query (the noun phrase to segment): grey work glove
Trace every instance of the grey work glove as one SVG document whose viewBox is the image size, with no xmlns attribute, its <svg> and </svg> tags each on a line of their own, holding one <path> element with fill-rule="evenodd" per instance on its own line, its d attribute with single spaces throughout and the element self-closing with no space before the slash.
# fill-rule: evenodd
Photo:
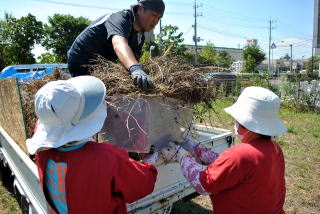
<svg viewBox="0 0 320 214">
<path fill-rule="evenodd" d="M 144 72 L 141 66 L 142 65 L 136 64 L 134 65 L 132 65 L 129 69 L 130 75 L 131 73 L 131 78 L 133 79 L 134 85 L 138 87 L 144 91 L 146 91 L 149 89 L 153 89 L 154 87 L 154 85 L 152 81 L 148 75 Z"/>
</svg>

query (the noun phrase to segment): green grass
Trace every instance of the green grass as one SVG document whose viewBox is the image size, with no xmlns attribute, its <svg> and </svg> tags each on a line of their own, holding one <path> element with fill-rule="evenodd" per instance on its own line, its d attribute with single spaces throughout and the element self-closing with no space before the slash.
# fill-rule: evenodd
<svg viewBox="0 0 320 214">
<path fill-rule="evenodd" d="M 320 130 L 320 115 L 313 113 L 299 113 L 291 112 L 285 109 L 282 109 L 281 116 L 287 127 L 290 127 L 290 132 L 280 137 L 283 147 L 286 163 L 286 175 L 287 189 L 286 202 L 285 206 L 287 213 L 304 213 L 308 214 L 315 213 L 320 213 L 320 169 L 319 171 L 320 163 L 320 140 L 319 136 Z"/>
<path fill-rule="evenodd" d="M 21 212 L 20 208 L 17 202 L 11 193 L 7 191 L 8 190 L 4 187 L 3 186 L 1 180 L 0 182 L 0 214 L 20 214 Z"/>
</svg>

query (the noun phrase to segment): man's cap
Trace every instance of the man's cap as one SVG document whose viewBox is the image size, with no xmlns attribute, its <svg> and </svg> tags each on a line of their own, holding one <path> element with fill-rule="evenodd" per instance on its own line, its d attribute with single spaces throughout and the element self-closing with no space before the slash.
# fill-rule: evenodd
<svg viewBox="0 0 320 214">
<path fill-rule="evenodd" d="M 142 6 L 146 9 L 154 11 L 162 16 L 164 13 L 165 9 L 165 5 L 163 1 L 164 0 L 138 0 L 138 3 L 133 7 L 138 6 Z"/>
</svg>

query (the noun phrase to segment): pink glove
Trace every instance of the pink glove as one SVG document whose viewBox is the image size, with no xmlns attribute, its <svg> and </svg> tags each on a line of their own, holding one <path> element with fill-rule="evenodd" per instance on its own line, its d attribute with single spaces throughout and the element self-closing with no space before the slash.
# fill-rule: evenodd
<svg viewBox="0 0 320 214">
<path fill-rule="evenodd" d="M 183 158 L 187 155 L 191 155 L 190 156 L 192 155 L 184 149 L 179 145 L 172 143 L 174 142 L 169 142 L 169 146 L 165 148 L 163 148 L 161 152 L 165 161 L 170 162 L 174 162 L 178 161 L 180 163 Z"/>
<path fill-rule="evenodd" d="M 187 136 L 183 136 L 182 138 L 184 139 L 184 142 L 181 143 L 181 145 L 186 151 L 191 152 L 194 156 L 194 148 L 198 145 L 200 144 L 192 140 L 191 139 L 191 138 Z"/>
<path fill-rule="evenodd" d="M 195 158 L 197 162 L 202 164 L 204 165 L 208 165 L 214 162 L 219 156 L 219 154 L 204 146 L 203 145 L 192 140 L 187 136 L 183 137 L 183 138 L 185 141 L 181 143 L 181 146 L 186 150 L 190 152 Z"/>
<path fill-rule="evenodd" d="M 182 172 L 185 177 L 190 183 L 197 192 L 201 194 L 208 195 L 209 193 L 205 190 L 200 181 L 200 174 L 203 170 L 201 166 L 195 162 L 195 160 L 190 156 L 185 156 L 180 163 L 181 168 Z"/>
</svg>

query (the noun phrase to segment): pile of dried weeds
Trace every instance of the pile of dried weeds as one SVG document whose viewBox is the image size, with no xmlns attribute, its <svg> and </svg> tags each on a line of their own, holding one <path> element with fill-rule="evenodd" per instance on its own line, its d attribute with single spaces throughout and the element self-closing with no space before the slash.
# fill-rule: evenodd
<svg viewBox="0 0 320 214">
<path fill-rule="evenodd" d="M 147 92 L 144 96 L 170 97 L 184 101 L 191 104 L 202 102 L 209 103 L 215 98 L 214 85 L 212 82 L 205 80 L 205 73 L 209 71 L 200 68 L 196 68 L 180 58 L 158 58 L 143 64 L 144 71 L 149 75 L 155 84 L 156 88 Z M 141 91 L 133 85 L 131 78 L 126 69 L 122 65 L 113 63 L 100 58 L 96 64 L 92 68 L 93 72 L 92 75 L 97 77 L 103 81 L 107 88 L 107 96 L 124 95 L 129 96 L 140 95 Z"/>
<path fill-rule="evenodd" d="M 120 64 L 107 61 L 102 58 L 98 58 L 96 64 L 90 68 L 93 70 L 92 75 L 102 80 L 105 84 L 107 88 L 107 96 L 122 96 L 131 99 L 134 97 L 144 97 L 145 100 L 148 97 L 154 97 L 173 98 L 181 100 L 189 104 L 193 104 L 201 102 L 210 103 L 215 98 L 214 85 L 209 81 L 205 80 L 205 74 L 208 70 L 200 68 L 196 68 L 180 58 L 169 58 L 163 57 L 161 58 L 155 59 L 143 64 L 144 71 L 149 74 L 155 85 L 155 89 L 151 90 L 146 93 L 144 93 L 136 87 L 134 85 L 130 76 L 125 68 Z M 27 127 L 27 136 L 31 137 L 34 127 L 36 119 L 34 111 L 34 95 L 43 85 L 50 81 L 67 78 L 61 74 L 63 72 L 56 70 L 53 74 L 42 79 L 29 82 L 21 86 L 21 91 Z M 107 104 L 111 104 L 109 100 Z"/>
<path fill-rule="evenodd" d="M 52 74 L 40 79 L 31 81 L 25 83 L 20 86 L 20 93 L 21 91 L 23 109 L 26 123 L 26 128 L 27 136 L 28 138 L 32 137 L 36 122 L 36 117 L 34 107 L 34 98 L 37 91 L 43 86 L 47 83 L 51 81 L 67 79 L 67 77 L 65 76 L 63 71 L 59 70 L 54 70 Z"/>
</svg>

